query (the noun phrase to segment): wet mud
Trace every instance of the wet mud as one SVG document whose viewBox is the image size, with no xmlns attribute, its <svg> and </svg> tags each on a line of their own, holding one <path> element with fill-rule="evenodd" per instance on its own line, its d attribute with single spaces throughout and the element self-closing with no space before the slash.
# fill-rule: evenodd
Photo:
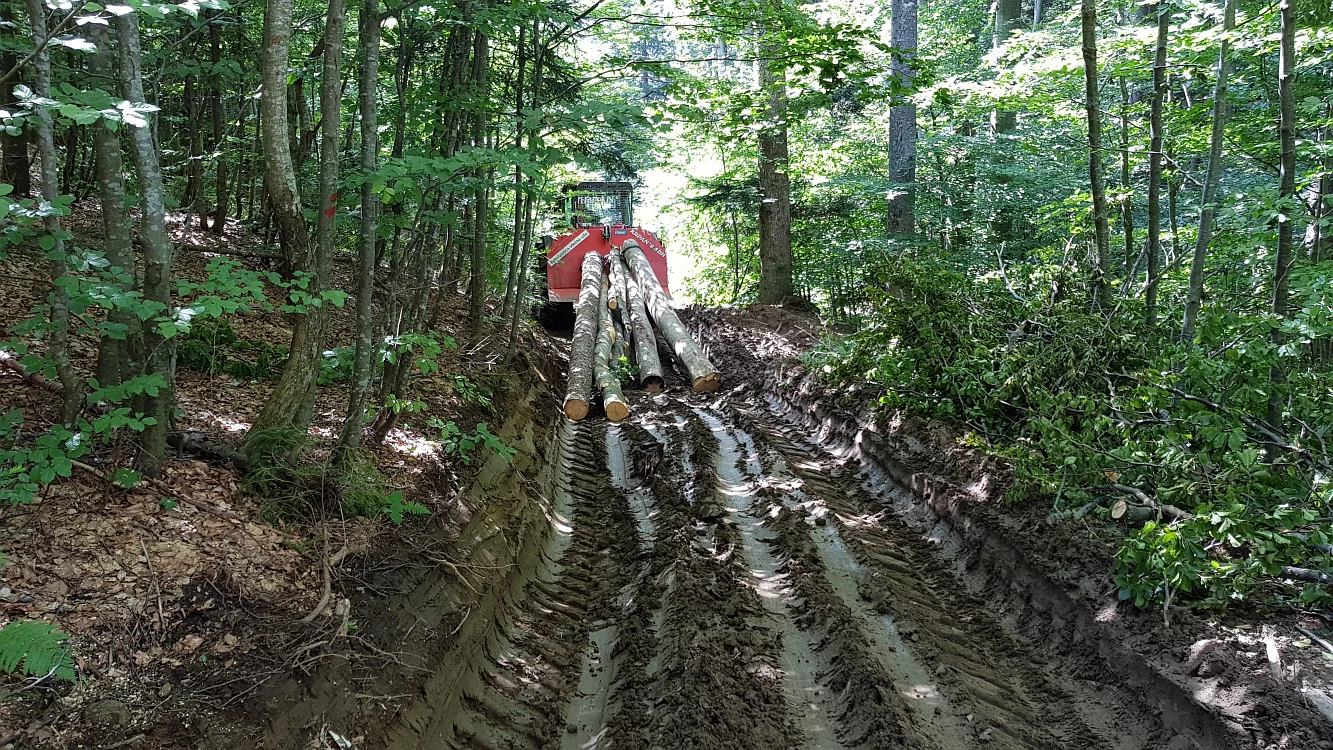
<svg viewBox="0 0 1333 750">
<path fill-rule="evenodd" d="M 987 748 L 1189 749 L 1236 746 L 1233 733 L 1205 711 L 1182 711 L 1142 685 L 1140 675 L 1111 667 L 1098 640 L 1072 620 L 1052 628 L 1050 615 L 1003 592 L 948 530 L 912 509 L 909 490 L 810 439 L 808 432 L 770 409 L 674 394 L 635 396 L 635 419 L 615 425 L 596 419 L 552 427 L 543 467 L 511 472 L 509 492 L 477 514 L 461 536 L 454 564 L 461 580 L 440 580 L 421 596 L 439 609 L 442 646 L 431 658 L 420 694 L 393 719 L 385 745 L 395 748 L 914 748 L 944 750 Z"/>
</svg>

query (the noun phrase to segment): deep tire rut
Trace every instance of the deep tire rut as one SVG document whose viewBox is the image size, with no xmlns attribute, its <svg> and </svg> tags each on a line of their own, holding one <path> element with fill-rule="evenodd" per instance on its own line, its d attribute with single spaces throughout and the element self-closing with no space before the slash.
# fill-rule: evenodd
<svg viewBox="0 0 1333 750">
<path fill-rule="evenodd" d="M 613 748 L 885 748 L 1078 748 L 1116 750 L 1196 747 L 1172 731 L 1142 697 L 1124 689 L 1085 646 L 1030 628 L 1028 613 L 1006 609 L 1007 598 L 973 581 L 966 561 L 929 527 L 903 521 L 883 488 L 870 485 L 855 466 L 821 449 L 774 415 L 663 395 L 636 398 L 634 421 L 612 426 L 598 419 L 560 427 L 553 485 L 540 563 L 485 629 L 486 648 L 458 649 L 481 663 L 449 664 L 479 676 L 463 682 L 459 699 L 442 707 L 415 747 L 608 749 Z"/>
</svg>

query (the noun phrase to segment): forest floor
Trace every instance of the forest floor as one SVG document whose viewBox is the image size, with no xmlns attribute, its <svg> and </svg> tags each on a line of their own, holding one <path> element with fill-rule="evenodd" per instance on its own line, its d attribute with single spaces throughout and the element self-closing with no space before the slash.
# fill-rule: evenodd
<svg viewBox="0 0 1333 750">
<path fill-rule="evenodd" d="M 1047 522 L 1047 509 L 1002 504 L 1005 467 L 959 444 L 957 430 L 891 415 L 874 417 L 867 391 L 827 392 L 798 362 L 822 331 L 816 318 L 758 305 L 746 310 L 689 309 L 684 315 L 723 372 L 723 391 L 696 395 L 673 373 L 663 394 L 627 392 L 633 415 L 617 425 L 596 416 L 574 425 L 558 416 L 565 342 L 537 330 L 524 335 L 522 364 L 503 369 L 492 345 L 441 354 L 440 371 L 414 382 L 429 411 L 406 420 L 374 456 L 389 485 L 433 510 L 398 527 L 379 520 L 310 515 L 277 522 L 232 469 L 187 456 L 172 460 L 167 478 L 146 490 L 119 490 L 89 471 L 50 486 L 38 505 L 0 509 L 2 617 L 43 617 L 70 631 L 84 681 L 25 691 L 0 703 L 0 748 L 684 748 L 1333 748 L 1333 711 L 1326 696 L 1333 666 L 1294 626 L 1327 633 L 1318 620 L 1244 611 L 1207 619 L 1184 607 L 1141 613 L 1118 602 L 1108 578 L 1111 530 Z M 267 392 L 268 383 L 181 373 L 182 427 L 237 440 Z M 503 423 L 497 432 L 518 453 L 467 466 L 441 453 L 424 425 L 426 417 Z M 35 302 L 39 266 L 13 258 L 4 268 L 3 320 L 14 320 Z M 31 424 L 53 417 L 52 395 L 0 372 L 0 401 L 26 409 Z M 242 337 L 282 344 L 290 333 L 275 314 L 247 316 L 234 326 Z M 322 389 L 315 436 L 333 436 L 347 393 L 337 385 Z M 456 391 L 455 372 L 492 389 L 494 410 L 465 402 Z M 441 333 L 460 337 L 460 298 L 451 301 Z M 335 324 L 334 344 L 350 343 L 350 300 Z M 300 622 L 322 599 L 328 550 L 331 601 L 309 622 Z M 109 448 L 87 462 L 98 469 L 119 458 Z M 197 274 L 204 260 L 184 252 L 181 268 Z M 93 353 L 85 340 L 75 352 L 85 365 Z"/>
</svg>

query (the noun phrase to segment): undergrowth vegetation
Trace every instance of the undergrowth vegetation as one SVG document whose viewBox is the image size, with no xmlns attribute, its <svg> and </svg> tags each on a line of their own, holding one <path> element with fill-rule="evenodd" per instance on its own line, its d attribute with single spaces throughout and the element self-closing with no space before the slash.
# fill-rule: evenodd
<svg viewBox="0 0 1333 750">
<path fill-rule="evenodd" d="M 970 442 L 1011 462 L 1015 471 L 1009 501 L 1053 503 L 1056 522 L 1093 515 L 1109 518 L 1114 500 L 1126 500 L 1126 518 L 1150 521 L 1127 526 L 1114 565 L 1121 596 L 1142 606 L 1179 597 L 1210 607 L 1263 596 L 1295 603 L 1333 603 L 1333 588 L 1318 580 L 1332 562 L 1328 522 L 1333 506 L 1327 439 L 1333 420 L 1333 364 L 1311 352 L 1311 338 L 1330 335 L 1324 296 L 1333 263 L 1302 270 L 1300 312 L 1281 324 L 1292 336 L 1281 348 L 1270 344 L 1271 317 L 1262 311 L 1262 300 L 1207 317 L 1196 342 L 1181 345 L 1170 328 L 1143 325 L 1139 301 L 1120 297 L 1113 312 L 1089 312 L 1083 295 L 1065 295 L 1060 275 L 1036 267 L 974 277 L 927 262 L 904 259 L 881 268 L 881 291 L 865 324 L 857 334 L 825 342 L 807 362 L 834 381 L 868 381 L 883 388 L 880 405 L 968 425 Z M 1266 423 L 1265 410 L 1276 386 L 1289 433 Z M 1285 387 L 1271 385 L 1268 372 L 1277 364 L 1291 374 Z M 1293 589 L 1273 576 L 1309 579 Z"/>
</svg>

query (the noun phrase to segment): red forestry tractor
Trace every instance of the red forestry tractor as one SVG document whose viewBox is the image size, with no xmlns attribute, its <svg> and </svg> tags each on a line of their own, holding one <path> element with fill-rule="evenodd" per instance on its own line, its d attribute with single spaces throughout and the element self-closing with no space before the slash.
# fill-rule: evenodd
<svg viewBox="0 0 1333 750">
<path fill-rule="evenodd" d="M 628 240 L 634 240 L 642 250 L 664 291 L 669 294 L 666 253 L 655 234 L 633 223 L 633 191 L 629 182 L 584 182 L 565 186 L 559 203 L 568 231 L 547 241 L 544 265 L 547 281 L 547 302 L 562 308 L 556 312 L 558 316 L 572 321 L 573 305 L 578 300 L 581 280 L 581 267 L 584 256 L 594 251 L 604 258 Z"/>
<path fill-rule="evenodd" d="M 663 362 L 659 355 L 658 334 L 663 338 L 668 355 L 679 362 L 694 391 L 714 391 L 720 386 L 720 374 L 669 305 L 666 255 L 656 235 L 633 224 L 631 186 L 622 182 L 583 182 L 565 189 L 560 203 L 569 229 L 548 242 L 544 258 L 547 282 L 547 322 L 573 314 L 566 396 L 562 412 L 575 422 L 588 416 L 590 406 L 600 400 L 605 416 L 613 422 L 627 418 L 631 410 L 623 388 L 625 384 L 659 392 L 665 385 Z"/>
</svg>

